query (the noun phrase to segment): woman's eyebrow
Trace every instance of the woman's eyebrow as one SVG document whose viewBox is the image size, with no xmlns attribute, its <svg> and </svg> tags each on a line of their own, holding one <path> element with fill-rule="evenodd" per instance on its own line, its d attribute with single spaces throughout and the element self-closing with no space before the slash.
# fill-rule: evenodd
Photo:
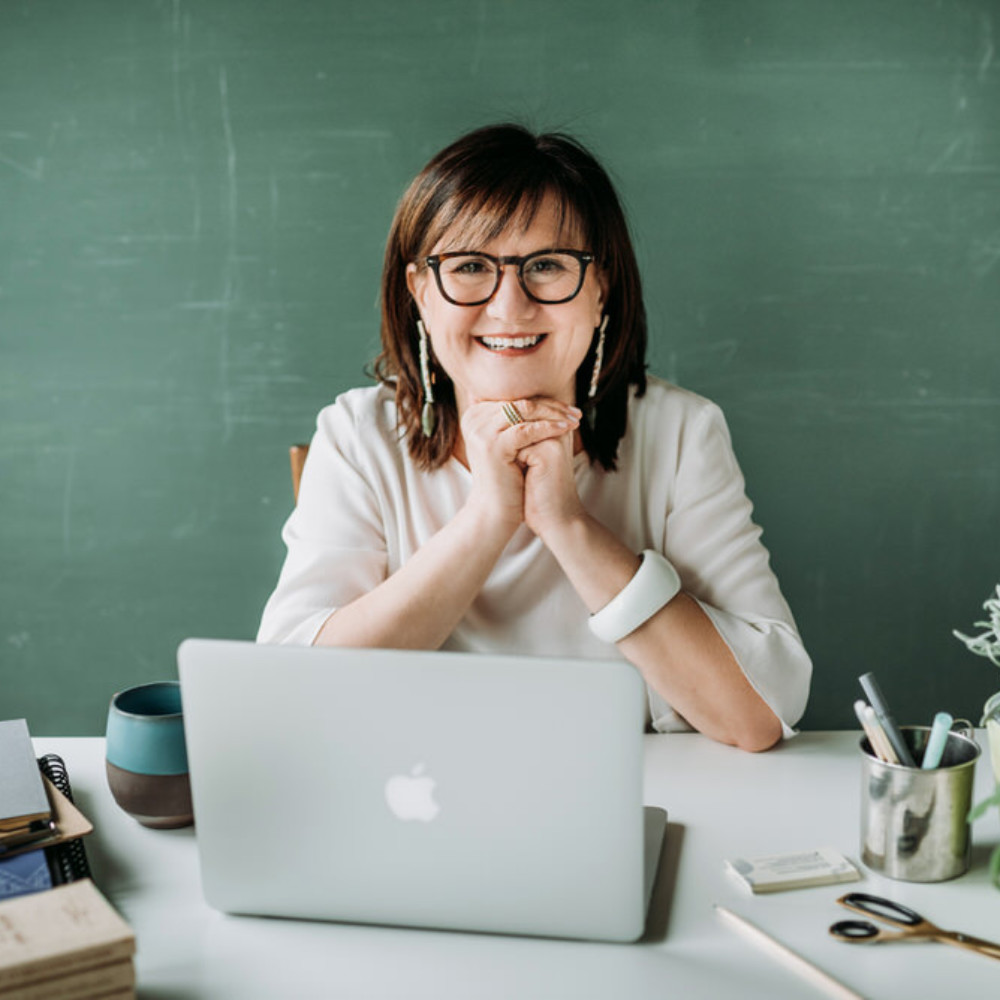
<svg viewBox="0 0 1000 1000">
<path fill-rule="evenodd" d="M 479 217 L 466 215 L 455 218 L 433 245 L 438 253 L 465 251 L 472 253 L 492 253 L 483 247 L 500 239 L 509 234 L 520 235 L 529 229 L 537 213 L 529 215 L 525 212 L 518 212 L 509 218 Z M 587 249 L 581 225 L 567 209 L 560 213 L 557 230 L 551 241 L 539 246 L 533 250 L 568 248 Z"/>
<path fill-rule="evenodd" d="M 444 236 L 435 243 L 437 253 L 460 252 L 479 253 L 499 256 L 495 251 L 484 249 L 484 244 L 489 244 L 501 239 L 513 227 L 509 227 L 496 235 L 471 231 L 464 231 L 451 238 Z M 588 249 L 578 227 L 564 224 L 550 240 L 540 242 L 538 246 L 527 250 L 522 256 L 543 250 L 566 249 Z"/>
</svg>

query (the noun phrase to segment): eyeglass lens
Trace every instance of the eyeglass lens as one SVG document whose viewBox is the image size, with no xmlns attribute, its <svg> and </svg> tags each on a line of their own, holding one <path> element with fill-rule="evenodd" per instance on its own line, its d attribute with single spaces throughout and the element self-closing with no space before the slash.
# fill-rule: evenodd
<svg viewBox="0 0 1000 1000">
<path fill-rule="evenodd" d="M 540 302 L 553 303 L 565 301 L 575 296 L 582 284 L 584 263 L 570 253 L 548 252 L 526 257 L 518 268 L 522 286 L 529 296 Z M 477 304 L 490 299 L 500 284 L 502 269 L 496 261 L 488 257 L 475 254 L 443 255 L 437 270 L 442 290 L 447 297 L 458 304 Z"/>
</svg>

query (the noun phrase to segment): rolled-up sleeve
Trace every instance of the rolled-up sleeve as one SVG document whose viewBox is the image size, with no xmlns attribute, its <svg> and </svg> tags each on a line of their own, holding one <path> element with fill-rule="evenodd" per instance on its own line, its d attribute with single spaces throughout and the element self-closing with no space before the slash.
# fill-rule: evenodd
<svg viewBox="0 0 1000 1000">
<path fill-rule="evenodd" d="M 665 529 L 665 553 L 677 569 L 687 592 L 697 600 L 732 653 L 751 685 L 781 721 L 784 737 L 795 735 L 793 727 L 805 710 L 813 667 L 771 567 L 769 554 L 761 541 L 761 529 L 753 522 L 753 507 L 746 495 L 744 478 L 734 455 L 728 428 L 719 407 L 707 402 L 680 438 Z M 650 702 L 653 729 L 677 729 L 678 718 L 666 703 L 652 692 Z"/>
</svg>

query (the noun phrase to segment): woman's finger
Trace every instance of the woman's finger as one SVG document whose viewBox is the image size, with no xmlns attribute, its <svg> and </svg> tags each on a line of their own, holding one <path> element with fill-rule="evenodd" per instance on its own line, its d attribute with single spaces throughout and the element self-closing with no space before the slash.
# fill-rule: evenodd
<svg viewBox="0 0 1000 1000">
<path fill-rule="evenodd" d="M 558 438 L 571 433 L 579 426 L 579 419 L 540 419 L 528 421 L 506 428 L 501 435 L 505 447 L 509 447 L 515 454 L 526 448 L 545 440 Z"/>
<path fill-rule="evenodd" d="M 549 397 L 535 397 L 501 402 L 497 405 L 499 413 L 508 426 L 516 426 L 521 423 L 544 420 L 572 420 L 578 423 L 582 415 L 582 411 L 575 407 Z"/>
</svg>

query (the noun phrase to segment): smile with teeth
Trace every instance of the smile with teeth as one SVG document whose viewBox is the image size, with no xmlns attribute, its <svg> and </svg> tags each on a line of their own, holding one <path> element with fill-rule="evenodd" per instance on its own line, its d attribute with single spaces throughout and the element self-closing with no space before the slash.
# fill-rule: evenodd
<svg viewBox="0 0 1000 1000">
<path fill-rule="evenodd" d="M 477 338 L 482 344 L 491 350 L 496 351 L 516 349 L 522 350 L 534 347 L 543 339 L 544 335 L 531 335 L 533 336 L 499 337 L 485 336 Z"/>
</svg>

